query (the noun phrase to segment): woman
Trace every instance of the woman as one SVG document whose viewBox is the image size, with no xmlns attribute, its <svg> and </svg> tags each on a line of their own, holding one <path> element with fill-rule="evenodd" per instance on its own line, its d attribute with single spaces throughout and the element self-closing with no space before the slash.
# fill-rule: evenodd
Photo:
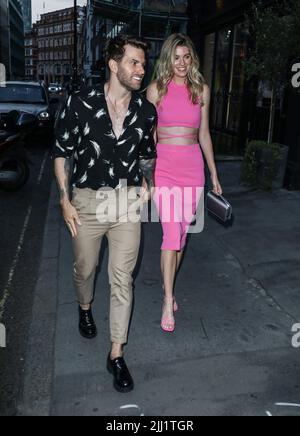
<svg viewBox="0 0 300 436">
<path fill-rule="evenodd" d="M 199 142 L 206 159 L 211 175 L 214 192 L 221 195 L 222 189 L 218 178 L 209 126 L 210 91 L 199 71 L 200 64 L 192 41 L 186 36 L 182 34 L 174 34 L 168 38 L 163 47 L 158 66 L 157 80 L 150 85 L 147 93 L 149 101 L 156 106 L 158 114 L 157 141 L 157 151 L 158 155 L 155 176 L 156 191 L 155 200 L 159 210 L 164 235 L 162 248 L 161 265 L 165 294 L 161 327 L 165 332 L 174 332 L 175 328 L 174 312 L 178 310 L 177 302 L 174 297 L 175 278 L 182 262 L 189 227 L 194 217 L 205 183 L 204 161 Z M 175 188 L 174 195 L 166 197 L 162 193 L 162 188 Z M 192 192 L 192 196 L 185 193 Z M 188 190 L 184 188 L 193 188 Z"/>
</svg>

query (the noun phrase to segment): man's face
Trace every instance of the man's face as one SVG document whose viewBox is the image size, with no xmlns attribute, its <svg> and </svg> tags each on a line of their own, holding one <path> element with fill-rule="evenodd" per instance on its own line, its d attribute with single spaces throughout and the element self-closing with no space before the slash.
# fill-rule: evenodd
<svg viewBox="0 0 300 436">
<path fill-rule="evenodd" d="M 144 50 L 136 48 L 127 44 L 125 47 L 125 53 L 122 61 L 117 64 L 118 66 L 117 77 L 121 85 L 129 91 L 136 91 L 140 90 L 145 73 L 145 69 L 146 65 L 145 56 Z"/>
</svg>

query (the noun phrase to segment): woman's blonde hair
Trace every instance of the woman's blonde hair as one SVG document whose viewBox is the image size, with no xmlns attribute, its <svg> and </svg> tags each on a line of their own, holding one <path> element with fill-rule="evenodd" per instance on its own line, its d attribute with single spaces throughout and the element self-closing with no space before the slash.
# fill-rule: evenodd
<svg viewBox="0 0 300 436">
<path fill-rule="evenodd" d="M 167 93 L 168 86 L 174 77 L 174 66 L 176 55 L 176 51 L 177 47 L 187 47 L 190 51 L 192 62 L 188 77 L 187 85 L 190 92 L 191 100 L 194 104 L 203 104 L 202 98 L 205 82 L 204 76 L 200 73 L 200 62 L 194 45 L 191 39 L 187 35 L 181 34 L 172 34 L 165 42 L 162 48 L 162 51 L 158 63 L 156 74 L 156 80 L 159 97 L 159 104 L 163 98 Z"/>
</svg>

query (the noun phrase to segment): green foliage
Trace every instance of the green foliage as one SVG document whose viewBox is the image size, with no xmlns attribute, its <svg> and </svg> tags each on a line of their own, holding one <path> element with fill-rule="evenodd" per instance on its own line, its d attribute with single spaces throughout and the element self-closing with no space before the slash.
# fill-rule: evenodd
<svg viewBox="0 0 300 436">
<path fill-rule="evenodd" d="M 245 67 L 248 78 L 255 76 L 264 81 L 274 90 L 277 96 L 287 84 L 289 76 L 287 72 L 288 66 L 292 59 L 300 55 L 300 0 L 292 0 L 288 2 L 284 1 L 278 1 L 271 7 L 263 7 L 261 3 L 253 5 L 251 14 L 247 16 L 248 25 L 256 47 L 251 51 L 248 59 L 245 63 Z"/>
<path fill-rule="evenodd" d="M 262 141 L 251 141 L 247 147 L 243 164 L 242 175 L 242 180 L 246 185 L 264 190 L 271 191 L 273 186 L 273 183 L 278 173 L 278 164 L 281 154 L 281 145 L 274 143 L 269 144 L 269 143 Z"/>
</svg>

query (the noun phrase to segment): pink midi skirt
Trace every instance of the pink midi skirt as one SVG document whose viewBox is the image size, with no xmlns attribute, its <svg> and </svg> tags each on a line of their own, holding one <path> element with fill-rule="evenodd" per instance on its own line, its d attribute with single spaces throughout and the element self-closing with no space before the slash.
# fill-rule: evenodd
<svg viewBox="0 0 300 436">
<path fill-rule="evenodd" d="M 185 146 L 157 144 L 157 161 L 155 173 L 155 191 L 154 200 L 159 213 L 160 220 L 163 228 L 163 239 L 162 250 L 177 251 L 182 251 L 185 247 L 190 226 L 195 216 L 200 198 L 205 184 L 205 176 L 203 155 L 199 144 Z"/>
</svg>

